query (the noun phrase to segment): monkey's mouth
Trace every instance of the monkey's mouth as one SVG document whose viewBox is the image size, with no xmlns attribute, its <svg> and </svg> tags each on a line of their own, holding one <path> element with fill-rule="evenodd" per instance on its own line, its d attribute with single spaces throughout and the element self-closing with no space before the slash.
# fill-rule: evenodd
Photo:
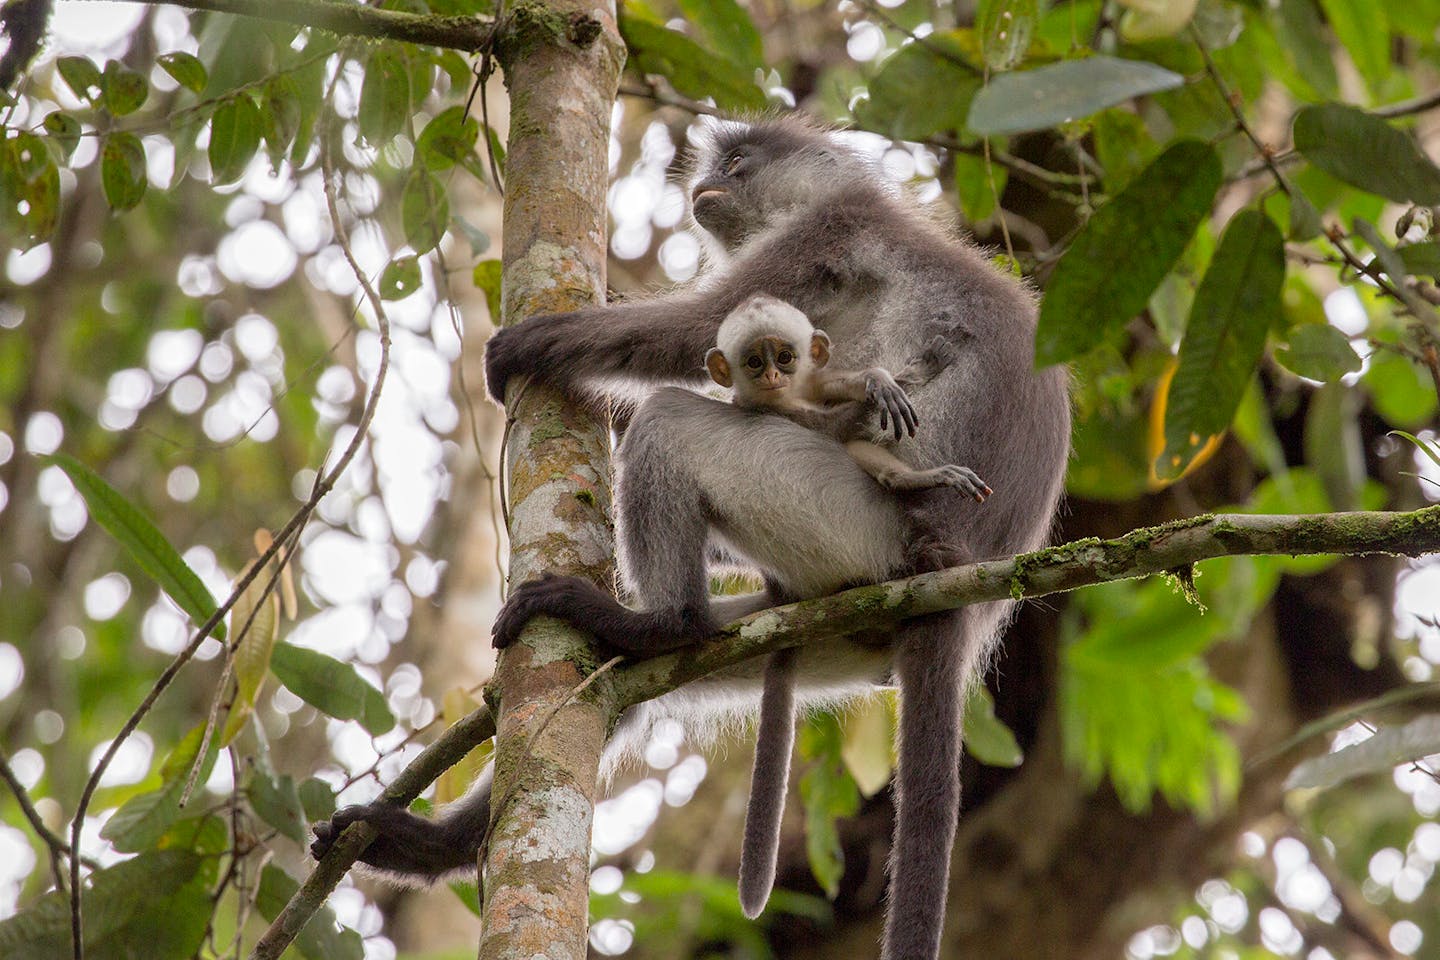
<svg viewBox="0 0 1440 960">
<path fill-rule="evenodd" d="M 728 192 L 725 189 L 717 187 L 708 187 L 696 191 L 692 197 L 692 208 L 698 208 L 705 204 L 711 203 L 716 201 Z"/>
</svg>

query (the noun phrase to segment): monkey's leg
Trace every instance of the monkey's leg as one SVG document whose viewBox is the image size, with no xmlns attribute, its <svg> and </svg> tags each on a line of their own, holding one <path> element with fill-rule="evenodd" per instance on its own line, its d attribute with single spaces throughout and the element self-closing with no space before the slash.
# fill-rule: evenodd
<svg viewBox="0 0 1440 960">
<path fill-rule="evenodd" d="M 739 895 L 743 913 L 753 920 L 763 911 L 774 884 L 781 824 L 788 787 L 788 778 L 795 733 L 794 685 L 797 650 L 787 649 L 772 655 L 766 667 L 757 732 L 755 754 L 739 869 Z"/>
<path fill-rule="evenodd" d="M 493 781 L 493 766 L 486 766 L 465 796 L 448 806 L 433 820 L 419 817 L 392 803 L 380 802 L 346 807 L 336 812 L 329 820 L 312 825 L 315 838 L 309 850 L 317 860 L 326 854 L 344 829 L 353 822 L 364 821 L 375 827 L 379 835 L 361 855 L 360 862 L 392 875 L 397 879 L 430 882 L 450 872 L 475 867 L 479 847 L 488 828 L 490 799 Z"/>
<path fill-rule="evenodd" d="M 852 441 L 846 444 L 846 449 L 857 462 L 886 489 L 897 491 L 923 490 L 943 486 L 950 486 L 963 492 L 981 503 L 994 491 L 969 468 L 953 464 L 922 470 L 911 467 L 886 449 L 867 441 Z"/>
</svg>

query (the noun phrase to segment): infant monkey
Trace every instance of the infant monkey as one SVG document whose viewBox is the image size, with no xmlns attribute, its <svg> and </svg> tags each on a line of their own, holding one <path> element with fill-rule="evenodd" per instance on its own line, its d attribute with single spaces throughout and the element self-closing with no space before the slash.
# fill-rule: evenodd
<svg viewBox="0 0 1440 960">
<path fill-rule="evenodd" d="M 735 406 L 775 413 L 845 444 L 848 454 L 886 490 L 911 491 L 950 485 L 981 503 L 993 491 L 969 468 L 952 464 L 924 470 L 911 467 L 886 448 L 864 438 L 872 412 L 878 408 L 881 430 L 892 430 L 897 441 L 906 433 L 914 437 L 918 415 L 899 380 L 880 366 L 860 371 L 828 370 L 830 341 L 800 310 L 771 296 L 754 295 L 730 313 L 717 331 L 717 345 L 706 354 L 706 368 L 716 384 L 733 388 Z M 783 650 L 771 656 L 765 669 L 753 771 L 740 861 L 739 894 L 743 913 L 753 919 L 763 910 L 773 886 L 795 726 L 795 650 Z M 900 379 L 912 386 L 928 382 L 953 359 L 951 346 L 942 339 L 934 342 L 902 371 Z M 791 599 L 771 585 L 773 599 L 780 603 Z"/>
<path fill-rule="evenodd" d="M 717 333 L 717 345 L 706 354 L 706 368 L 716 384 L 733 388 L 735 406 L 774 412 L 844 443 L 851 457 L 884 488 L 896 491 L 922 490 L 943 486 L 954 487 L 982 503 L 993 490 L 970 469 L 952 463 L 929 469 L 913 469 L 888 449 L 861 438 L 871 410 L 878 408 L 880 429 L 892 429 L 896 440 L 916 434 L 917 414 L 904 389 L 890 372 L 878 366 L 861 371 L 838 371 L 827 368 L 831 343 L 826 333 L 815 329 L 803 312 L 773 297 L 756 294 L 729 314 Z"/>
</svg>

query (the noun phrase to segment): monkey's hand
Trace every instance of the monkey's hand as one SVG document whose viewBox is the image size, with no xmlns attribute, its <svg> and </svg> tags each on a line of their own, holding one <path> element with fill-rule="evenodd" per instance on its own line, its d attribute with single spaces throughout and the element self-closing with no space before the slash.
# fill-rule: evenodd
<svg viewBox="0 0 1440 960">
<path fill-rule="evenodd" d="M 892 429 L 897 442 L 905 432 L 911 437 L 915 436 L 918 415 L 907 394 L 887 370 L 876 367 L 865 370 L 865 401 L 879 409 L 879 421 L 881 430 Z"/>
<path fill-rule="evenodd" d="M 566 319 L 573 315 L 561 313 L 531 317 L 517 325 L 498 329 L 487 343 L 485 350 L 486 389 L 497 402 L 504 404 L 506 383 L 515 375 L 545 371 L 559 359 L 552 355 L 557 344 L 563 341 Z"/>
<path fill-rule="evenodd" d="M 994 491 L 970 468 L 953 464 L 946 464 L 932 470 L 939 485 L 949 486 L 966 494 L 977 502 L 983 503 Z"/>
</svg>

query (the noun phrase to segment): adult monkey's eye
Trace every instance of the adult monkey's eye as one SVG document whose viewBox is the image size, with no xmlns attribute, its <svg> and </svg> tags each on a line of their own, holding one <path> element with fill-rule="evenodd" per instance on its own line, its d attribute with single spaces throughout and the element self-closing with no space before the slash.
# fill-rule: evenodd
<svg viewBox="0 0 1440 960">
<path fill-rule="evenodd" d="M 736 173 L 740 167 L 744 159 L 744 155 L 738 152 L 736 152 L 727 157 L 722 167 L 723 171 L 726 175 L 732 175 Z"/>
</svg>

